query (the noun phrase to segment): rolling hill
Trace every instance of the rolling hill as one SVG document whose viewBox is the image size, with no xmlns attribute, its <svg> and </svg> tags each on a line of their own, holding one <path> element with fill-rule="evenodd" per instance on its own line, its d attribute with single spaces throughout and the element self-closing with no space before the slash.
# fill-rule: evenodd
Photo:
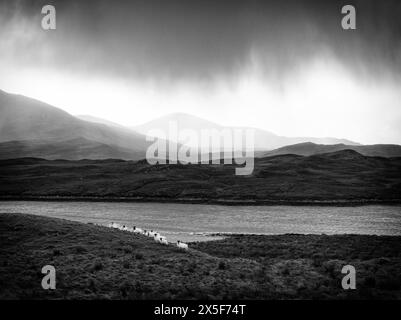
<svg viewBox="0 0 401 320">
<path fill-rule="evenodd" d="M 117 160 L 52 161 L 33 158 L 0 160 L 0 197 L 32 198 L 51 197 L 84 198 L 141 200 L 148 201 L 209 202 L 226 204 L 245 203 L 259 203 L 263 204 L 276 203 L 290 204 L 295 203 L 346 203 L 397 202 L 401 202 L 401 158 L 366 157 L 352 150 L 345 150 L 336 152 L 310 156 L 282 155 L 255 159 L 255 169 L 251 176 L 235 176 L 235 165 L 211 165 L 199 164 L 181 165 L 177 164 L 165 165 L 150 165 L 144 160 L 138 162 Z"/>
<path fill-rule="evenodd" d="M 363 155 L 368 156 L 391 157 L 401 157 L 401 145 L 387 144 L 363 145 L 355 145 L 337 144 L 331 145 L 317 144 L 308 142 L 306 143 L 301 143 L 287 146 L 270 151 L 262 154 L 265 156 L 271 156 L 289 154 L 294 154 L 298 155 L 307 156 L 324 153 L 334 152 L 344 150 L 353 150 Z"/>
</svg>

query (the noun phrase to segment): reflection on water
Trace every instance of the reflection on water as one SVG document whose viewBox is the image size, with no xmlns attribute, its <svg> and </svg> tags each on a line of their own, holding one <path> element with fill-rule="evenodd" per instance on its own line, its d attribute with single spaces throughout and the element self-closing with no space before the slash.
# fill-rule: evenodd
<svg viewBox="0 0 401 320">
<path fill-rule="evenodd" d="M 274 234 L 292 233 L 337 234 L 351 233 L 358 234 L 401 235 L 401 206 L 390 206 L 378 205 L 354 207 L 284 206 L 232 206 L 189 204 L 159 203 L 96 202 L 8 201 L 0 201 L 0 212 L 26 213 L 61 218 L 83 222 L 88 222 L 107 225 L 111 221 L 130 226 L 135 225 L 142 228 L 157 230 L 166 236 L 171 241 L 178 239 L 185 241 L 201 241 L 213 239 L 210 234 L 217 233 L 241 233 Z"/>
</svg>

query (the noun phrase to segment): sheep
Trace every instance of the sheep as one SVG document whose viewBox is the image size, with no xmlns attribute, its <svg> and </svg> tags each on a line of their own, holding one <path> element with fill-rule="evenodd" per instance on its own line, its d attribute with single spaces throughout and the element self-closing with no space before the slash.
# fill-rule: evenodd
<svg viewBox="0 0 401 320">
<path fill-rule="evenodd" d="M 121 229 L 121 225 L 120 225 L 117 223 L 113 223 L 113 228 L 120 229 Z"/>
<path fill-rule="evenodd" d="M 155 235 L 156 234 L 157 234 L 155 231 L 151 230 L 148 232 L 148 236 L 150 237 L 154 237 Z"/>
<path fill-rule="evenodd" d="M 177 242 L 177 247 L 185 250 L 188 250 L 188 244 L 184 243 L 179 240 Z"/>
<path fill-rule="evenodd" d="M 165 237 L 160 235 L 156 233 L 155 232 L 154 239 L 155 241 L 160 243 L 163 244 L 167 245 L 168 243 L 168 242 Z"/>
<path fill-rule="evenodd" d="M 155 241 L 165 245 L 169 245 L 167 239 L 163 236 L 162 236 L 155 231 L 151 230 L 149 231 L 145 229 L 138 228 L 134 225 L 132 228 L 125 226 L 127 225 L 122 225 L 122 226 L 116 223 L 112 222 L 108 224 L 108 227 L 120 229 L 119 230 L 127 231 L 148 236 L 149 237 L 153 237 Z M 177 245 L 178 247 L 186 250 L 188 249 L 188 245 L 179 241 L 178 240 Z"/>
<path fill-rule="evenodd" d="M 134 233 L 143 234 L 143 230 L 140 228 L 135 227 L 137 226 L 133 226 L 133 231 Z"/>
<path fill-rule="evenodd" d="M 113 228 L 118 228 L 118 224 L 114 222 L 112 222 L 108 224 L 108 227 Z"/>
</svg>

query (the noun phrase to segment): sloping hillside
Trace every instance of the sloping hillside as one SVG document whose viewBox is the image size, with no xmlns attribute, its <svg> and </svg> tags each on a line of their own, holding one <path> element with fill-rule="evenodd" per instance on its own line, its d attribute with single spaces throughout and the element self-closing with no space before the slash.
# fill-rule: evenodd
<svg viewBox="0 0 401 320">
<path fill-rule="evenodd" d="M 44 157 L 50 160 L 61 159 L 70 160 L 93 159 L 106 159 L 110 158 L 127 160 L 140 159 L 144 156 L 143 152 L 138 151 L 134 151 L 124 148 L 112 145 L 91 141 L 84 138 L 77 138 L 72 140 L 62 141 L 57 141 L 49 140 L 45 141 L 41 140 L 33 140 L 11 141 L 0 143 L 0 159 L 9 159 L 18 157 Z"/>
<path fill-rule="evenodd" d="M 42 145 L 47 143 L 48 147 L 43 147 L 41 157 L 47 158 L 48 152 L 55 144 L 60 143 L 57 147 L 62 149 L 67 140 L 70 145 L 73 141 L 78 142 L 77 146 L 72 148 L 72 152 L 75 148 L 79 149 L 82 139 L 95 143 L 107 145 L 111 148 L 122 148 L 127 150 L 140 157 L 135 157 L 134 159 L 144 158 L 149 142 L 146 141 L 146 137 L 129 129 L 113 127 L 102 124 L 85 121 L 74 117 L 66 112 L 62 110 L 33 99 L 18 95 L 10 94 L 0 91 L 0 142 L 20 141 L 24 141 L 24 145 L 30 148 L 35 148 L 35 146 L 29 146 L 27 141 L 31 140 L 35 145 L 35 141 L 39 141 Z M 76 159 L 75 155 L 71 154 L 67 159 Z M 89 158 L 90 152 L 87 154 L 83 154 L 83 158 Z M 33 156 L 33 154 L 26 154 L 23 156 Z M 107 153 L 104 157 L 110 157 Z"/>
<path fill-rule="evenodd" d="M 401 268 L 401 237 L 350 235 L 339 235 L 329 236 L 321 235 L 233 236 L 220 241 L 192 244 L 189 251 L 182 251 L 172 245 L 166 246 L 155 243 L 152 239 L 131 233 L 99 226 L 37 216 L 0 213 L 0 299 L 223 299 L 345 299 L 350 298 L 401 299 L 401 280 L 399 276 Z M 341 286 L 341 267 L 347 264 L 355 266 L 357 272 L 357 290 L 343 290 Z M 43 276 L 41 270 L 46 264 L 56 267 L 56 290 L 42 290 L 41 283 Z"/>
</svg>

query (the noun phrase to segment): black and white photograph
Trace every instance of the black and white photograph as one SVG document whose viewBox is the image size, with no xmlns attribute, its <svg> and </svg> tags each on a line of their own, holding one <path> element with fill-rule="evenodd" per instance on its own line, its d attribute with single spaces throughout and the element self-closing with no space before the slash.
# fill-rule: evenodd
<svg viewBox="0 0 401 320">
<path fill-rule="evenodd" d="M 249 301 L 299 300 L 401 300 L 401 2 L 397 0 L 281 0 L 115 0 L 0 0 L 0 300 L 119 300 L 160 302 L 148 312 L 154 316 L 189 319 L 196 314 L 238 318 L 250 311 Z M 193 309 L 173 301 L 199 301 Z"/>
</svg>

